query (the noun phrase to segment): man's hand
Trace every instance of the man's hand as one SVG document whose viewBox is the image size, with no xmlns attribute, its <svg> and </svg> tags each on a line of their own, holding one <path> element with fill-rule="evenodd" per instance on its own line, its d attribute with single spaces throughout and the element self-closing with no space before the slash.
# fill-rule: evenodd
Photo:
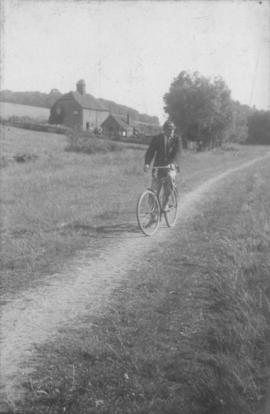
<svg viewBox="0 0 270 414">
<path fill-rule="evenodd" d="M 144 172 L 148 172 L 150 166 L 147 164 L 145 164 L 144 167 Z"/>
<path fill-rule="evenodd" d="M 171 170 L 175 170 L 177 172 L 181 171 L 180 170 L 179 166 L 176 164 L 170 164 L 169 166 Z"/>
</svg>

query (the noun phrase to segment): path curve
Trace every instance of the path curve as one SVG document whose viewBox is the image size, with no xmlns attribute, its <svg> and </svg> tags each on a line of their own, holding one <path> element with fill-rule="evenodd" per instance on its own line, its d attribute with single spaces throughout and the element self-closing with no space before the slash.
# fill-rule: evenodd
<svg viewBox="0 0 270 414">
<path fill-rule="evenodd" d="M 14 397 L 14 389 L 21 381 L 25 372 L 28 361 L 34 357 L 34 346 L 45 343 L 48 339 L 52 340 L 57 335 L 58 329 L 64 326 L 69 326 L 86 313 L 95 315 L 101 311 L 110 293 L 124 277 L 132 267 L 138 266 L 138 260 L 157 244 L 168 236 L 169 232 L 164 230 L 159 231 L 156 237 L 150 238 L 143 236 L 122 241 L 114 240 L 113 247 L 110 245 L 104 248 L 103 252 L 95 259 L 85 251 L 83 255 L 77 257 L 69 268 L 62 273 L 54 274 L 49 280 L 48 285 L 38 287 L 33 289 L 29 289 L 13 298 L 2 307 L 1 328 L 2 337 L 1 342 L 1 375 L 4 386 L 4 391 L 8 399 L 12 401 Z M 235 168 L 230 169 L 208 180 L 197 188 L 181 197 L 179 212 L 179 223 L 191 218 L 196 211 L 197 203 L 206 196 L 208 191 L 212 191 L 215 185 L 226 177 L 236 172 L 247 168 L 269 156 L 270 154 L 246 162 Z M 177 227 L 172 231 L 177 231 Z"/>
</svg>

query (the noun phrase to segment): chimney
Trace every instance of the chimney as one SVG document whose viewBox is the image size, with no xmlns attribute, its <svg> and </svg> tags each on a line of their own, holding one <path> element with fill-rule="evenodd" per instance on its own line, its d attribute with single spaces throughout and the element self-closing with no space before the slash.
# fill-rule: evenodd
<svg viewBox="0 0 270 414">
<path fill-rule="evenodd" d="M 86 91 L 86 86 L 85 81 L 81 79 L 81 80 L 78 81 L 76 85 L 77 88 L 77 92 L 81 94 L 81 95 L 85 95 Z"/>
</svg>

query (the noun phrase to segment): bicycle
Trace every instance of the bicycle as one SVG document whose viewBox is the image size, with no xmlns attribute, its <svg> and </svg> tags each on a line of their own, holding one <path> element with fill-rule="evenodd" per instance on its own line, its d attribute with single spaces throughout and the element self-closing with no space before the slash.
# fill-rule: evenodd
<svg viewBox="0 0 270 414">
<path fill-rule="evenodd" d="M 136 211 L 138 224 L 140 229 L 145 235 L 150 236 L 154 234 L 158 230 L 163 216 L 168 227 L 172 227 L 175 225 L 177 218 L 178 203 L 177 188 L 175 180 L 170 177 L 169 172 L 171 170 L 170 166 L 158 166 L 153 168 L 153 170 L 166 169 L 168 172 L 165 177 L 161 177 L 161 185 L 158 192 L 156 192 L 150 188 L 146 189 L 140 196 L 137 203 L 137 207 Z M 166 210 L 164 208 L 166 204 Z"/>
</svg>

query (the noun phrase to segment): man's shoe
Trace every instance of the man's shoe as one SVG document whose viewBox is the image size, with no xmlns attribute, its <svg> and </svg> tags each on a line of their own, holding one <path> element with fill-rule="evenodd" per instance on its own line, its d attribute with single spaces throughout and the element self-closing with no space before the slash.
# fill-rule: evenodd
<svg viewBox="0 0 270 414">
<path fill-rule="evenodd" d="M 163 208 L 163 212 L 167 213 L 168 211 L 169 213 L 170 208 L 167 202 Z"/>
</svg>

